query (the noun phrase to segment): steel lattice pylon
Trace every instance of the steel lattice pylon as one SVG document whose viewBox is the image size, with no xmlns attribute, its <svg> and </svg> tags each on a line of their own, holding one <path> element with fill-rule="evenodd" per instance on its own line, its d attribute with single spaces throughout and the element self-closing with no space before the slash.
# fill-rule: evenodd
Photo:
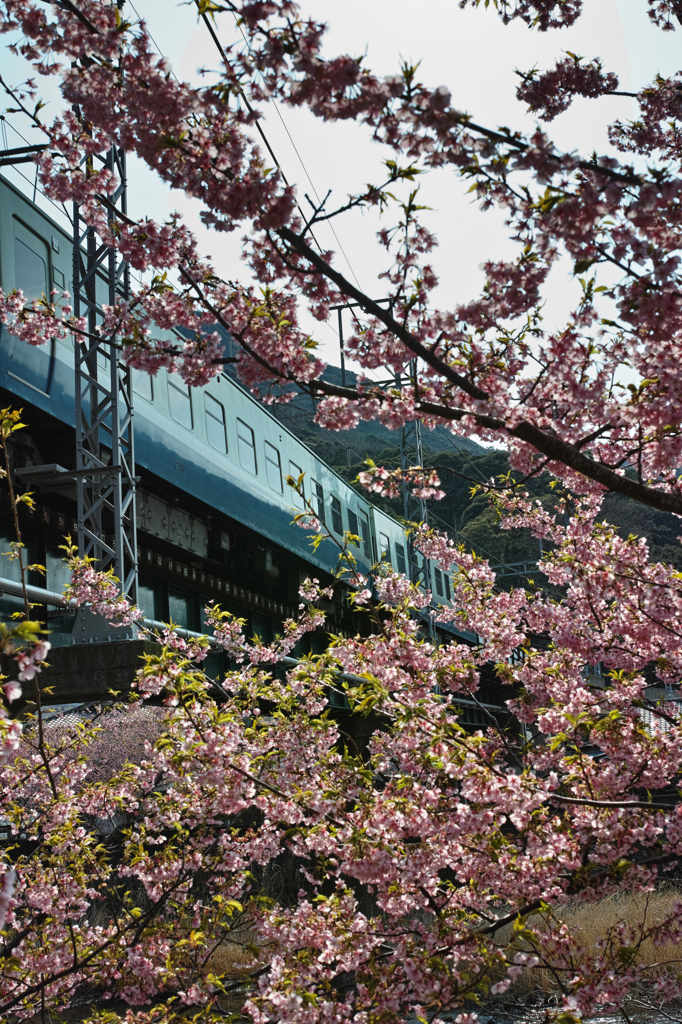
<svg viewBox="0 0 682 1024">
<path fill-rule="evenodd" d="M 416 420 L 402 425 L 400 432 L 400 463 L 402 473 L 414 466 L 423 467 L 423 453 L 420 421 Z M 412 489 L 404 478 L 402 488 L 404 516 L 407 521 L 427 524 L 428 514 L 425 500 L 415 496 Z M 430 590 L 431 582 L 427 559 L 422 559 L 420 565 L 414 546 L 412 533 L 407 541 L 409 575 L 413 582 L 423 583 L 424 587 Z M 414 382 L 417 370 L 414 360 L 409 366 L 408 375 L 396 375 L 396 385 L 401 388 L 406 384 Z"/>
<path fill-rule="evenodd" d="M 421 431 L 421 421 L 415 420 L 402 426 L 400 430 L 400 465 L 403 475 L 408 468 L 418 466 L 423 467 L 423 455 Z M 420 560 L 414 545 L 414 537 L 410 532 L 407 536 L 407 574 L 412 582 L 423 585 L 425 589 L 431 590 L 431 575 L 428 559 L 424 558 Z M 424 499 L 415 496 L 409 482 L 403 477 L 402 489 L 404 517 L 407 521 L 427 524 L 428 520 L 427 508 Z M 409 364 L 407 373 L 396 373 L 393 379 L 375 382 L 380 387 L 396 387 L 400 389 L 410 384 L 416 392 L 417 364 L 414 359 Z M 359 303 L 347 303 L 329 308 L 338 313 L 338 333 L 339 337 L 342 386 L 345 386 L 345 357 L 344 350 L 343 311 L 360 308 Z M 435 638 L 435 624 L 431 614 L 421 616 L 431 638 Z M 394 300 L 388 299 L 374 300 L 379 304 L 387 303 L 391 311 Z"/>
<path fill-rule="evenodd" d="M 415 466 L 423 466 L 423 456 L 420 420 L 402 425 L 400 432 L 400 466 L 403 473 L 408 469 Z M 427 523 L 427 510 L 425 501 L 415 496 L 407 480 L 403 477 L 402 486 L 404 517 L 409 522 Z M 420 568 L 411 533 L 407 539 L 407 564 L 409 578 L 414 582 L 421 583 L 428 589 L 430 588 L 430 573 L 426 559 Z M 329 308 L 338 313 L 338 329 L 342 386 L 346 385 L 343 316 L 343 311 L 360 308 L 359 303 L 346 303 Z M 410 384 L 414 385 L 417 373 L 416 361 L 412 360 L 409 365 L 407 374 L 396 374 L 392 380 L 375 382 L 380 387 L 391 387 L 395 385 L 398 389 Z M 377 304 L 387 303 L 391 311 L 393 299 L 377 299 Z"/>
<path fill-rule="evenodd" d="M 133 407 L 130 369 L 120 362 L 115 338 L 99 339 L 97 329 L 102 319 L 101 305 L 130 297 L 129 270 L 126 262 L 100 239 L 94 229 L 83 222 L 78 204 L 74 204 L 73 303 L 75 316 L 86 316 L 89 336 L 74 335 L 75 365 L 77 510 L 79 555 L 95 558 L 98 570 L 112 568 L 120 581 L 120 592 L 135 602 L 137 598 L 137 551 L 135 505 L 135 465 L 133 431 Z M 100 161 L 119 179 L 117 188 L 104 205 L 111 225 L 116 222 L 119 214 L 126 215 L 126 172 L 124 151 L 113 148 Z"/>
<path fill-rule="evenodd" d="M 403 473 L 412 467 L 423 466 L 423 458 L 421 434 L 421 422 L 413 421 L 402 426 L 400 432 L 400 463 Z M 405 519 L 410 522 L 427 523 L 427 511 L 425 501 L 415 496 L 411 487 L 403 480 L 402 490 L 404 513 Z M 409 574 L 412 581 L 419 582 L 424 570 L 419 567 L 414 547 L 412 534 L 408 540 L 408 552 Z M 430 581 L 424 580 L 424 584 L 428 586 Z"/>
</svg>

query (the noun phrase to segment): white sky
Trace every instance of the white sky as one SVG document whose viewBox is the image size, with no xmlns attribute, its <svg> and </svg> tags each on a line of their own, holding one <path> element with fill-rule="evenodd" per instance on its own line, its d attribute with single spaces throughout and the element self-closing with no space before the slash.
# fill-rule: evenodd
<svg viewBox="0 0 682 1024">
<path fill-rule="evenodd" d="M 617 72 L 622 90 L 635 91 L 652 80 L 657 71 L 670 75 L 680 67 L 681 30 L 664 34 L 649 23 L 645 0 L 586 0 L 584 16 L 568 31 L 532 32 L 519 22 L 504 26 L 492 9 L 460 10 L 455 0 L 343 0 L 303 0 L 302 9 L 330 24 L 326 53 L 366 52 L 368 65 L 380 74 L 397 72 L 402 59 L 421 62 L 420 79 L 430 86 L 446 85 L 451 91 L 454 105 L 490 127 L 502 125 L 528 131 L 535 124 L 515 97 L 515 68 L 549 68 L 565 50 L 602 59 L 605 69 Z M 261 122 L 289 180 L 300 186 L 300 193 L 324 195 L 329 188 L 338 201 L 370 182 L 382 181 L 382 160 L 391 154 L 370 141 L 365 130 L 347 123 L 324 124 L 304 111 L 270 106 Z M 470 183 L 448 170 L 422 176 L 420 200 L 433 208 L 424 218 L 441 243 L 433 261 L 441 283 L 434 298 L 445 309 L 476 296 L 484 279 L 479 266 L 486 259 L 511 257 L 514 252 L 497 212 L 482 213 L 466 193 Z M 167 188 L 136 160 L 130 161 L 129 212 L 161 219 L 179 209 L 224 277 L 245 279 L 246 269 L 239 257 L 241 230 L 225 237 L 206 231 L 199 220 L 199 203 Z M 221 61 L 204 26 L 198 23 L 193 5 L 175 5 L 167 0 L 134 0 L 134 9 L 145 19 L 156 43 L 181 78 L 197 81 L 197 68 L 219 69 Z M 376 215 L 353 213 L 335 223 L 337 239 L 325 227 L 316 230 L 320 243 L 339 252 L 339 268 L 377 298 L 385 292 L 377 274 L 384 268 L 384 252 L 375 244 Z M 630 99 L 605 96 L 597 100 L 579 100 L 546 128 L 558 147 L 587 154 L 608 151 L 606 127 L 612 119 L 633 117 L 636 107 Z M 571 306 L 578 288 L 566 263 L 553 272 L 548 289 L 547 320 L 559 320 Z M 324 358 L 338 364 L 338 343 L 332 326 L 305 322 L 320 341 Z M 236 40 L 238 30 L 231 14 L 217 17 L 217 32 L 225 45 Z M 2 62 L 15 81 L 24 77 L 18 60 Z M 34 135 L 13 115 L 7 119 L 34 142 Z M 22 142 L 9 130 L 8 145 Z M 30 164 L 22 172 L 32 176 Z"/>
</svg>

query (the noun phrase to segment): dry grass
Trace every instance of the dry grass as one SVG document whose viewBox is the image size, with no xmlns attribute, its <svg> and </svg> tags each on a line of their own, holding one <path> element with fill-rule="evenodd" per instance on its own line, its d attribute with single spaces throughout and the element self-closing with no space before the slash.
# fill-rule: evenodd
<svg viewBox="0 0 682 1024">
<path fill-rule="evenodd" d="M 236 980 L 264 965 L 265 961 L 265 951 L 258 941 L 256 933 L 250 929 L 246 928 L 240 931 L 232 932 L 215 951 L 211 956 L 208 962 L 211 971 L 217 975 L 223 976 L 226 981 Z"/>
<path fill-rule="evenodd" d="M 592 905 L 576 903 L 569 905 L 560 916 L 565 923 L 577 933 L 579 942 L 587 949 L 594 949 L 597 941 L 621 922 L 640 935 L 663 923 L 672 916 L 675 903 L 682 901 L 682 888 L 667 886 L 654 893 L 616 894 Z M 644 937 L 638 949 L 637 962 L 650 966 L 663 960 L 682 957 L 682 946 L 675 944 L 655 946 L 651 938 Z"/>
<path fill-rule="evenodd" d="M 574 940 L 575 953 L 570 966 L 576 970 L 589 965 L 600 957 L 606 962 L 606 969 L 613 967 L 618 973 L 624 969 L 624 959 L 632 958 L 632 963 L 647 969 L 647 981 L 653 981 L 664 965 L 674 973 L 682 972 L 682 943 L 655 944 L 653 931 L 672 916 L 675 903 L 682 900 L 682 887 L 670 884 L 652 893 L 617 893 L 593 904 L 575 902 L 557 910 L 555 918 L 567 925 Z M 559 992 L 558 977 L 546 968 L 537 967 L 523 972 L 510 988 L 508 994 L 511 999 L 533 994 L 548 997 Z M 541 933 L 546 930 L 548 922 L 539 914 L 528 920 L 528 928 Z M 496 934 L 496 943 L 504 947 L 511 939 L 511 927 Z M 513 948 L 531 950 L 527 943 L 517 943 Z M 619 930 L 623 924 L 627 929 L 622 939 Z"/>
</svg>

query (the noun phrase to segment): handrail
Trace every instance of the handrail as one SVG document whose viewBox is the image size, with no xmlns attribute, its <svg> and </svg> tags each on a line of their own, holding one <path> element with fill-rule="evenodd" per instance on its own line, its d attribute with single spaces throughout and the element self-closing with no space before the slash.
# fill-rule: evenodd
<svg viewBox="0 0 682 1024">
<path fill-rule="evenodd" d="M 34 603 L 76 610 L 79 606 L 74 598 L 68 599 L 62 594 L 32 585 L 26 585 L 26 596 L 30 603 Z M 25 593 L 21 582 L 0 577 L 0 592 L 23 598 Z M 138 621 L 144 628 L 162 630 L 168 628 L 168 624 L 157 620 L 143 618 Z M 200 633 L 180 627 L 175 627 L 174 632 L 184 639 L 196 639 L 205 635 Z M 219 647 L 219 643 L 209 636 L 209 641 L 214 647 Z"/>
<path fill-rule="evenodd" d="M 68 599 L 62 594 L 32 585 L 26 585 L 26 595 L 30 602 L 71 609 L 75 610 L 78 606 L 75 599 Z M 0 592 L 23 598 L 24 588 L 20 582 L 0 577 Z M 184 639 L 197 639 L 202 637 L 208 640 L 214 649 L 222 649 L 220 644 L 212 637 L 181 627 L 175 627 L 173 632 Z M 145 629 L 162 631 L 168 628 L 168 624 L 158 620 L 143 618 L 138 621 Z M 464 698 L 456 697 L 455 704 L 478 706 L 491 710 L 502 710 L 497 706 Z M 271 664 L 293 669 L 301 664 L 301 660 L 286 656 Z M 367 681 L 359 676 L 347 673 L 337 673 L 336 677 L 340 682 L 363 683 Z"/>
</svg>

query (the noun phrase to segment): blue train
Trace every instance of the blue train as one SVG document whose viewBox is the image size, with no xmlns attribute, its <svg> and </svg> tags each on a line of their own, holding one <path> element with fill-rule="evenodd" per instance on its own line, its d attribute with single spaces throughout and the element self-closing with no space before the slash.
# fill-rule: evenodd
<svg viewBox="0 0 682 1024">
<path fill-rule="evenodd" d="M 332 533 L 339 539 L 347 529 L 360 538 L 355 556 L 365 572 L 381 558 L 402 572 L 406 569 L 406 537 L 400 524 L 353 489 L 232 378 L 224 374 L 203 389 L 188 388 L 177 375 L 163 373 L 154 378 L 134 372 L 135 443 L 138 484 L 139 603 L 151 619 L 169 619 L 189 629 L 201 629 L 205 602 L 212 599 L 248 618 L 250 629 L 267 640 L 297 605 L 300 580 L 313 573 L 326 580 L 338 563 L 338 546 L 327 539 L 313 552 L 309 534 L 291 524 L 302 499 L 285 481 L 303 474 L 305 494 Z M 47 588 L 60 589 L 64 578 L 57 539 L 73 525 L 75 489 L 49 467 L 74 468 L 74 353 L 70 340 L 34 349 L 4 330 L 0 336 L 0 386 L 3 404 L 22 406 L 27 427 L 14 452 L 15 468 L 36 492 L 39 507 L 28 530 L 33 548 L 30 554 L 47 567 Z M 0 176 L 0 284 L 5 291 L 20 287 L 29 300 L 54 288 L 71 290 L 72 239 L 61 227 Z M 353 629 L 356 621 L 347 601 L 339 597 L 328 608 L 332 629 Z M 429 565 L 435 603 L 449 603 L 451 596 L 449 575 Z M 55 643 L 70 643 L 70 621 L 62 614 L 52 625 Z M 458 635 L 450 625 L 442 627 L 445 633 Z M 12 573 L 8 564 L 0 575 Z"/>
</svg>

